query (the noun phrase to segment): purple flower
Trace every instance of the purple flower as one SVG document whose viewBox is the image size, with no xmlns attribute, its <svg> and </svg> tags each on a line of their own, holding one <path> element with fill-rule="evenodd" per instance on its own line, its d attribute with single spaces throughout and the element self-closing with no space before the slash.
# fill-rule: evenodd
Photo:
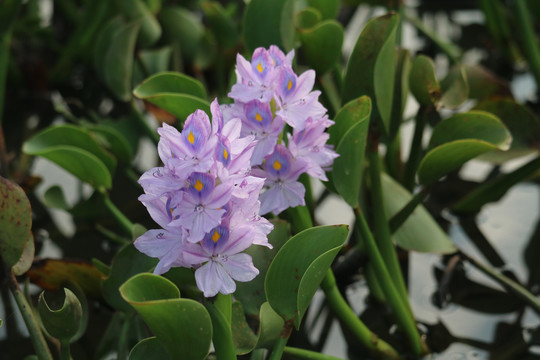
<svg viewBox="0 0 540 360">
<path fill-rule="evenodd" d="M 159 262 L 154 270 L 154 274 L 162 274 L 166 272 L 172 267 L 187 266 L 183 259 L 183 250 L 185 242 L 184 236 L 181 231 L 179 232 L 172 230 L 170 231 L 162 229 L 157 230 L 150 230 L 141 236 L 134 242 L 134 246 L 141 252 L 150 257 L 159 258 Z"/>
<path fill-rule="evenodd" d="M 249 229 L 245 227 L 240 229 L 229 228 L 226 223 L 216 227 L 206 234 L 203 240 L 197 244 L 186 244 L 184 255 L 185 260 L 194 265 L 198 265 L 202 264 L 195 272 L 195 278 L 198 286 L 203 292 L 205 297 L 210 297 L 214 296 L 219 292 L 226 294 L 232 293 L 237 289 L 234 280 L 244 282 L 252 280 L 259 272 L 253 265 L 250 255 L 240 253 L 252 244 Z"/>
<path fill-rule="evenodd" d="M 274 152 L 265 158 L 265 162 L 262 170 L 258 169 L 253 170 L 254 175 L 262 177 L 266 177 L 265 186 L 266 190 L 260 195 L 261 206 L 260 211 L 261 215 L 271 212 L 277 215 L 284 210 L 290 207 L 295 207 L 299 205 L 305 205 L 304 194 L 305 196 L 305 187 L 297 180 L 300 174 L 305 171 L 307 165 L 303 162 L 294 161 L 294 160 L 287 148 L 282 145 L 277 145 Z"/>
</svg>

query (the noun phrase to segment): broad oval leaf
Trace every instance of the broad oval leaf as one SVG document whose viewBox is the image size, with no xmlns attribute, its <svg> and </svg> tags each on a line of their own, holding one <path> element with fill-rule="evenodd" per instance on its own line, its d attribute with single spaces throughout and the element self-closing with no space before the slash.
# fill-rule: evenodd
<svg viewBox="0 0 540 360">
<path fill-rule="evenodd" d="M 309 6 L 315 8 L 319 11 L 322 16 L 324 20 L 329 19 L 334 19 L 338 15 L 340 4 L 340 0 L 308 0 L 307 2 Z"/>
<path fill-rule="evenodd" d="M 43 197 L 43 201 L 44 205 L 50 208 L 60 209 L 65 210 L 69 210 L 69 205 L 68 205 L 61 187 L 57 185 L 53 185 L 45 191 Z"/>
<path fill-rule="evenodd" d="M 13 272 L 16 276 L 20 276 L 24 274 L 31 268 L 35 253 L 35 247 L 34 238 L 31 232 L 28 238 L 23 249 L 21 256 L 16 264 L 12 266 Z"/>
<path fill-rule="evenodd" d="M 330 137 L 329 143 L 335 146 L 337 152 L 340 156 L 334 160 L 331 176 L 334 186 L 338 192 L 349 205 L 354 207 L 358 204 L 358 200 L 363 170 L 363 161 L 369 125 L 369 120 L 371 112 L 371 101 L 367 96 L 363 96 L 346 104 L 338 113 L 335 118 L 335 124 L 329 128 Z"/>
<path fill-rule="evenodd" d="M 194 59 L 203 38 L 205 29 L 197 14 L 190 11 L 185 8 L 178 6 L 173 6 L 162 9 L 160 14 L 160 18 L 164 31 L 169 39 L 174 43 L 178 44 L 183 57 L 190 61 Z"/>
<path fill-rule="evenodd" d="M 131 360 L 167 360 L 171 359 L 171 358 L 165 348 L 159 340 L 155 337 L 151 337 L 142 340 L 133 347 L 130 352 L 128 359 Z"/>
<path fill-rule="evenodd" d="M 32 213 L 30 203 L 24 191 L 21 187 L 7 179 L 0 177 L 0 254 L 6 266 L 11 267 L 17 264 L 23 253 L 26 243 L 30 236 L 30 231 L 32 223 Z"/>
<path fill-rule="evenodd" d="M 233 48 L 239 42 L 239 35 L 235 23 L 231 17 L 220 3 L 216 1 L 204 1 L 201 5 L 209 25 L 216 39 L 216 41 L 219 47 L 227 49 Z"/>
<path fill-rule="evenodd" d="M 134 156 L 133 150 L 128 140 L 125 135 L 115 128 L 105 123 L 103 123 L 96 126 L 88 126 L 90 132 L 96 136 L 102 145 L 110 151 L 118 160 L 120 162 L 124 164 L 130 164 Z"/>
<path fill-rule="evenodd" d="M 420 203 L 405 222 L 397 229 L 393 235 L 394 242 L 402 248 L 407 250 L 428 253 L 444 254 L 454 252 L 457 250 L 448 236 L 435 221 L 428 211 Z M 385 211 L 389 218 L 398 213 L 413 197 L 407 190 L 389 176 L 383 173 L 381 179 L 383 191 L 383 199 Z"/>
<path fill-rule="evenodd" d="M 86 182 L 96 189 L 103 188 L 109 189 L 112 185 L 112 181 L 111 174 L 103 162 L 93 154 L 85 150 L 71 146 L 53 146 L 40 150 L 29 152 L 25 145 L 22 150 L 29 154 L 43 157 L 55 163 L 69 172 L 82 181 Z"/>
<path fill-rule="evenodd" d="M 495 95 L 507 97 L 511 97 L 511 91 L 507 82 L 500 78 L 483 67 L 479 65 L 463 65 L 469 89 L 469 98 L 482 100 Z M 456 71 L 459 69 L 456 68 L 450 71 Z"/>
<path fill-rule="evenodd" d="M 420 105 L 434 105 L 441 99 L 441 91 L 440 86 L 435 74 L 435 65 L 432 59 L 423 55 L 418 55 L 412 62 L 409 83 L 411 92 Z"/>
<path fill-rule="evenodd" d="M 80 127 L 68 124 L 49 127 L 38 133 L 24 143 L 23 147 L 23 151 L 31 155 L 38 155 L 42 152 L 50 148 L 57 146 L 69 146 L 82 149 L 90 153 L 96 157 L 106 166 L 110 173 L 114 173 L 116 166 L 116 160 L 103 148 L 95 137 L 85 129 Z"/>
<path fill-rule="evenodd" d="M 132 21 L 136 20 L 140 20 L 140 31 L 138 35 L 138 44 L 142 47 L 148 47 L 152 45 L 160 38 L 162 31 L 161 26 L 146 4 L 146 2 L 141 0 L 120 0 L 115 2 L 126 17 L 126 18 Z"/>
<path fill-rule="evenodd" d="M 276 0 L 272 1 L 262 0 L 252 0 L 248 4 L 245 10 L 243 20 L 243 28 L 244 40 L 248 49 L 252 52 L 258 47 L 264 47 L 268 48 L 271 45 L 276 45 L 284 51 L 290 51 L 294 46 L 294 1 L 290 0 Z"/>
<path fill-rule="evenodd" d="M 182 123 L 187 117 L 198 109 L 204 110 L 207 114 L 210 114 L 210 105 L 208 101 L 191 95 L 174 93 L 163 93 L 143 98 L 143 99 L 165 110 L 177 118 Z"/>
<path fill-rule="evenodd" d="M 172 359 L 177 360 L 200 360 L 205 359 L 209 352 L 212 338 L 212 325 L 210 316 L 204 306 L 192 299 L 181 299 L 179 290 L 173 283 L 162 277 L 148 273 L 144 273 L 133 276 L 120 287 L 120 292 L 125 301 L 135 308 L 158 339 L 162 343 Z"/>
<path fill-rule="evenodd" d="M 469 97 L 469 88 L 464 68 L 461 66 L 450 72 L 441 82 L 442 95 L 440 101 L 441 105 L 447 108 L 457 108 L 463 104 Z"/>
<path fill-rule="evenodd" d="M 344 35 L 343 27 L 337 22 L 333 20 L 328 20 L 318 24 L 312 28 L 306 29 L 299 29 L 299 33 L 302 44 L 301 50 L 305 57 L 307 64 L 311 66 L 320 76 L 333 67 L 335 63 L 339 61 L 341 57 L 341 51 Z"/>
<path fill-rule="evenodd" d="M 280 250 L 274 259 L 268 271 L 265 282 L 265 288 L 268 301 L 272 307 L 285 321 L 292 325 L 292 322 L 298 328 L 310 301 L 325 276 L 326 272 L 347 238 L 348 234 L 348 225 L 343 225 L 315 227 L 302 231 L 290 239 Z"/>
<path fill-rule="evenodd" d="M 306 7 L 297 13 L 295 17 L 296 26 L 300 31 L 303 29 L 309 29 L 314 27 L 322 21 L 322 16 L 320 12 L 316 9 L 312 7 Z"/>
<path fill-rule="evenodd" d="M 94 52 L 94 64 L 97 72 L 105 84 L 117 99 L 128 102 L 131 98 L 131 82 L 132 76 L 135 45 L 140 26 L 140 22 L 137 20 L 126 24 L 122 18 L 118 17 L 111 20 L 102 30 L 97 40 Z"/>
<path fill-rule="evenodd" d="M 68 341 L 74 337 L 78 332 L 82 322 L 83 314 L 82 306 L 78 298 L 70 289 L 63 288 L 64 295 L 56 294 L 52 299 L 46 300 L 45 292 L 42 292 L 39 297 L 38 308 L 41 321 L 49 334 L 61 341 Z"/>
<path fill-rule="evenodd" d="M 392 109 L 395 66 L 395 51 L 396 31 L 399 20 L 398 14 L 388 14 L 369 21 L 360 35 L 349 59 L 343 85 L 342 99 L 344 103 L 363 95 L 367 95 L 374 101 L 373 118 L 382 120 L 381 130 L 387 131 Z"/>
<path fill-rule="evenodd" d="M 409 76 L 411 68 L 410 52 L 406 49 L 400 49 L 402 48 L 396 50 L 396 70 L 394 84 L 394 93 L 391 117 L 389 127 L 389 138 L 393 140 L 396 136 L 403 120 L 403 115 L 406 106 L 410 88 L 409 80 Z"/>
</svg>

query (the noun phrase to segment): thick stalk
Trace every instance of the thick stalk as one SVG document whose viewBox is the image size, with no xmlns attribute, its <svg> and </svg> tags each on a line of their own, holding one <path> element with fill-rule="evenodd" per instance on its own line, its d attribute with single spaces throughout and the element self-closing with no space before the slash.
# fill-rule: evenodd
<svg viewBox="0 0 540 360">
<path fill-rule="evenodd" d="M 421 204 L 428 194 L 428 189 L 423 187 L 420 191 L 415 194 L 403 208 L 390 219 L 389 224 L 390 231 L 392 234 L 406 221 L 416 208 L 420 204 Z"/>
<path fill-rule="evenodd" d="M 291 327 L 286 323 L 283 330 L 281 335 L 278 339 L 273 348 L 268 360 L 281 360 L 288 340 L 290 336 L 292 329 L 292 327 Z"/>
<path fill-rule="evenodd" d="M 522 46 L 522 49 L 529 65 L 530 69 L 534 76 L 538 87 L 540 84 L 540 51 L 528 8 L 525 0 L 514 0 L 514 11 L 516 23 Z"/>
<path fill-rule="evenodd" d="M 227 321 L 227 316 L 231 315 L 229 309 L 219 310 L 212 302 L 205 302 L 204 305 L 210 314 L 213 330 L 213 342 L 216 355 L 219 360 L 236 360 L 237 358 L 231 330 L 231 326 L 229 321 Z M 229 314 L 223 314 L 223 310 Z"/>
<path fill-rule="evenodd" d="M 370 190 L 372 202 L 372 206 L 374 218 L 375 236 L 378 248 L 381 254 L 395 287 L 398 291 L 404 303 L 410 309 L 408 301 L 408 294 L 404 279 L 401 270 L 395 247 L 392 241 L 390 230 L 384 207 L 381 179 L 381 172 L 379 160 L 378 146 L 377 142 L 370 144 L 366 150 L 369 161 L 369 172 L 371 184 Z"/>
<path fill-rule="evenodd" d="M 70 345 L 70 344 L 69 340 L 62 340 L 60 343 L 60 359 L 63 360 L 71 360 Z"/>
<path fill-rule="evenodd" d="M 400 295 L 393 282 L 390 274 L 380 253 L 376 243 L 364 217 L 359 207 L 354 209 L 356 221 L 359 231 L 365 244 L 366 250 L 373 265 L 373 269 L 376 277 L 388 303 L 394 311 L 397 323 L 400 328 L 405 334 L 411 349 L 415 356 L 419 356 L 429 351 L 422 342 L 420 336 L 416 327 L 416 323 L 409 308 Z"/>
<path fill-rule="evenodd" d="M 38 321 L 35 317 L 31 307 L 20 288 L 11 269 L 7 271 L 9 287 L 29 332 L 34 349 L 39 360 L 52 360 L 53 358 L 42 332 L 41 332 Z"/>
<path fill-rule="evenodd" d="M 284 353 L 296 357 L 294 358 L 309 360 L 343 360 L 333 356 L 323 354 L 316 352 L 294 347 L 285 347 Z"/>
<path fill-rule="evenodd" d="M 422 143 L 425 125 L 426 125 L 426 117 L 425 119 L 426 108 L 423 106 L 421 106 L 418 111 L 416 118 L 415 124 L 415 128 L 410 151 L 408 160 L 406 165 L 403 183 L 404 187 L 412 193 L 415 183 L 415 179 L 416 173 L 422 157 L 423 149 Z"/>
<path fill-rule="evenodd" d="M 103 196 L 105 205 L 109 212 L 114 218 L 120 226 L 124 232 L 128 235 L 132 234 L 133 223 L 122 213 L 110 199 L 105 193 Z"/>
<path fill-rule="evenodd" d="M 394 348 L 374 334 L 359 318 L 349 306 L 337 287 L 335 278 L 330 268 L 321 285 L 326 297 L 328 304 L 343 326 L 353 333 L 356 338 L 371 352 L 374 357 L 385 359 L 402 359 Z"/>
</svg>

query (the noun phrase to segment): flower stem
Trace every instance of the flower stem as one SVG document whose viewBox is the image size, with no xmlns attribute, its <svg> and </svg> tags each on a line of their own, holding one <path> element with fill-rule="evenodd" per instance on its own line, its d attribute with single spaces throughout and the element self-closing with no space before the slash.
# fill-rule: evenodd
<svg viewBox="0 0 540 360">
<path fill-rule="evenodd" d="M 409 342 L 411 350 L 417 356 L 428 352 L 427 347 L 422 343 L 417 329 L 416 324 L 409 307 L 405 303 L 406 300 L 401 297 L 393 282 L 390 274 L 380 253 L 376 243 L 364 217 L 359 207 L 354 209 L 357 226 L 364 242 L 377 279 L 386 299 L 394 311 L 398 325 L 404 332 Z"/>
<path fill-rule="evenodd" d="M 284 347 L 284 353 L 290 355 L 294 356 L 296 358 L 308 360 L 342 360 L 342 359 L 332 356 L 319 353 L 312 351 L 299 348 L 291 347 Z"/>
<path fill-rule="evenodd" d="M 413 196 L 405 206 L 390 219 L 389 223 L 390 231 L 392 234 L 399 229 L 402 224 L 406 221 L 416 208 L 425 199 L 428 194 L 428 188 L 423 188 Z"/>
<path fill-rule="evenodd" d="M 115 219 L 126 234 L 131 235 L 132 233 L 133 224 L 118 208 L 110 199 L 105 193 L 103 196 L 105 205 L 109 212 Z"/>
<path fill-rule="evenodd" d="M 231 325 L 227 318 L 230 314 L 230 313 L 229 309 L 225 309 L 229 314 L 225 314 L 212 303 L 208 301 L 203 303 L 210 315 L 212 323 L 213 331 L 212 337 L 216 355 L 219 360 L 236 360 L 236 352 L 232 336 Z M 221 308 L 223 304 L 227 302 L 226 300 L 220 304 Z"/>
<path fill-rule="evenodd" d="M 32 343 L 39 360 L 52 360 L 53 358 L 42 332 L 41 331 L 37 320 L 35 317 L 30 305 L 26 299 L 17 282 L 11 269 L 5 271 L 7 271 L 9 286 L 13 296 L 21 314 L 29 332 Z"/>
<path fill-rule="evenodd" d="M 69 340 L 62 340 L 60 343 L 60 350 L 61 348 L 60 355 L 60 359 L 63 360 L 71 360 L 70 345 L 70 344 Z"/>
<path fill-rule="evenodd" d="M 424 130 L 426 123 L 426 107 L 422 106 L 419 109 L 416 117 L 415 128 L 410 151 L 404 174 L 403 184 L 406 189 L 412 192 L 415 184 L 415 178 L 417 170 L 421 160 L 423 151 L 422 144 Z"/>
<path fill-rule="evenodd" d="M 329 269 L 321 285 L 329 305 L 332 310 L 339 319 L 342 325 L 352 332 L 356 337 L 375 357 L 387 359 L 401 359 L 396 350 L 369 330 L 349 306 L 337 287 L 335 278 L 331 270 Z M 308 359 L 334 359 L 331 357 L 302 357 Z M 325 356 L 318 354 L 314 353 L 319 356 Z"/>
<path fill-rule="evenodd" d="M 292 329 L 291 327 L 288 327 L 287 322 L 282 332 L 282 336 L 279 337 L 273 348 L 269 358 L 267 359 L 270 360 L 281 360 L 282 356 L 288 340 L 290 336 Z"/>
</svg>

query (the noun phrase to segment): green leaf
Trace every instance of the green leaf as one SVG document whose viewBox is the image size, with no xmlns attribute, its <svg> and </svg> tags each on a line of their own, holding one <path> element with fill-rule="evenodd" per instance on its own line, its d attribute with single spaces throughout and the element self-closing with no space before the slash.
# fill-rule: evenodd
<svg viewBox="0 0 540 360">
<path fill-rule="evenodd" d="M 360 35 L 349 59 L 343 85 L 342 99 L 344 103 L 363 95 L 368 95 L 374 103 L 373 110 L 373 119 L 382 120 L 381 130 L 386 131 L 389 124 L 392 107 L 395 70 L 395 51 L 396 31 L 399 20 L 398 14 L 389 14 L 369 21 Z"/>
<path fill-rule="evenodd" d="M 286 321 L 295 324 L 297 329 L 315 292 L 320 284 L 333 260 L 347 238 L 348 232 L 348 226 L 344 225 L 335 226 L 324 226 L 311 228 L 301 232 L 289 240 L 280 250 L 274 259 L 268 271 L 265 282 L 265 287 L 268 301 L 274 310 Z"/>
<path fill-rule="evenodd" d="M 73 146 L 54 146 L 31 153 L 24 145 L 22 150 L 29 154 L 43 157 L 55 163 L 69 172 L 82 181 L 90 184 L 93 188 L 98 189 L 103 187 L 107 189 L 111 188 L 112 184 L 112 180 L 110 172 L 101 160 L 89 152 Z"/>
<path fill-rule="evenodd" d="M 277 219 L 271 221 L 274 226 L 273 230 L 268 236 L 268 241 L 273 247 L 272 249 L 262 246 L 251 246 L 244 252 L 251 256 L 255 267 L 259 270 L 259 274 L 256 278 L 249 282 L 238 282 L 235 294 L 235 298 L 241 301 L 247 314 L 254 316 L 258 314 L 261 306 L 266 300 L 264 285 L 265 280 L 268 269 L 272 261 L 279 250 L 290 237 L 290 225 L 285 221 Z"/>
<path fill-rule="evenodd" d="M 510 98 L 495 98 L 483 101 L 477 104 L 474 109 L 491 113 L 500 118 L 512 135 L 512 143 L 509 151 L 502 152 L 500 151 L 490 152 L 482 155 L 480 159 L 491 161 L 497 163 L 502 163 L 509 159 L 522 156 L 538 150 L 540 147 L 540 119 L 530 109 L 523 105 L 519 104 Z"/>
<path fill-rule="evenodd" d="M 43 201 L 44 205 L 50 208 L 62 209 L 63 210 L 68 210 L 69 206 L 66 201 L 61 187 L 55 184 L 46 190 L 43 196 Z"/>
<path fill-rule="evenodd" d="M 134 152 L 128 140 L 124 134 L 112 126 L 105 122 L 92 126 L 86 125 L 90 132 L 95 135 L 102 145 L 112 153 L 118 160 L 120 162 L 127 165 L 130 164 L 134 156 Z"/>
<path fill-rule="evenodd" d="M 171 359 L 171 358 L 165 348 L 159 340 L 155 337 L 151 337 L 142 340 L 133 347 L 129 354 L 128 360 L 167 360 Z"/>
<path fill-rule="evenodd" d="M 304 55 L 307 64 L 315 70 L 320 76 L 332 68 L 341 58 L 341 51 L 344 35 L 343 27 L 337 22 L 333 20 L 328 20 L 308 29 L 298 29 L 302 45 L 301 50 Z"/>
<path fill-rule="evenodd" d="M 440 102 L 444 107 L 449 108 L 457 108 L 463 104 L 467 100 L 469 96 L 469 91 L 468 84 L 465 71 L 463 67 L 459 67 L 450 72 L 445 79 L 441 82 L 442 95 Z"/>
<path fill-rule="evenodd" d="M 131 82 L 132 76 L 135 45 L 141 22 L 137 21 L 127 23 L 119 17 L 117 17 L 108 22 L 102 30 L 97 40 L 94 52 L 94 65 L 99 76 L 115 97 L 122 101 L 129 101 L 131 98 Z"/>
<path fill-rule="evenodd" d="M 47 128 L 35 135 L 24 143 L 23 147 L 23 151 L 31 155 L 38 155 L 42 152 L 58 146 L 67 146 L 77 148 L 84 150 L 98 158 L 107 168 L 110 173 L 114 173 L 116 166 L 116 160 L 103 148 L 95 137 L 84 128 L 67 124 L 63 124 Z"/>
<path fill-rule="evenodd" d="M 30 268 L 34 259 L 35 249 L 34 238 L 31 232 L 28 238 L 23 249 L 21 256 L 16 264 L 12 266 L 13 271 L 16 276 L 20 276 L 26 273 Z"/>
<path fill-rule="evenodd" d="M 205 29 L 199 17 L 194 13 L 181 7 L 174 6 L 162 9 L 160 16 L 161 21 L 164 31 L 171 42 L 178 44 L 183 56 L 190 61 L 194 59 L 201 42 L 203 38 Z"/>
<path fill-rule="evenodd" d="M 243 307 L 241 302 L 237 301 L 232 304 L 232 322 L 231 327 L 233 339 L 235 347 L 237 354 L 241 355 L 246 354 L 250 352 L 254 349 L 257 342 L 257 337 L 249 326 L 246 320 Z"/>
<path fill-rule="evenodd" d="M 308 0 L 307 2 L 309 6 L 317 9 L 321 14 L 324 19 L 335 19 L 337 16 L 339 11 L 340 1 L 338 0 Z"/>
<path fill-rule="evenodd" d="M 166 71 L 169 69 L 169 65 L 171 61 L 172 51 L 171 46 L 166 46 L 156 49 L 150 49 L 144 50 L 139 52 L 139 56 L 141 61 L 144 65 L 144 69 L 151 75 Z"/>
<path fill-rule="evenodd" d="M 406 250 L 427 253 L 445 254 L 455 252 L 456 249 L 452 242 L 446 234 L 435 221 L 428 211 L 420 203 L 409 217 L 399 228 L 393 235 L 394 242 L 402 248 Z M 398 213 L 413 197 L 407 190 L 389 176 L 383 173 L 381 179 L 383 190 L 383 199 L 385 211 L 389 218 Z"/>
<path fill-rule="evenodd" d="M 133 310 L 124 300 L 121 296 L 118 289 L 124 282 L 134 275 L 144 272 L 150 271 L 157 263 L 157 259 L 151 258 L 140 252 L 131 243 L 122 248 L 115 256 L 112 262 L 110 276 L 102 281 L 102 288 L 103 296 L 108 303 L 114 308 L 121 311 L 128 312 Z"/>
<path fill-rule="evenodd" d="M 338 113 L 335 118 L 335 124 L 329 128 L 330 137 L 329 143 L 335 146 L 337 152 L 340 156 L 334 160 L 333 169 L 331 176 L 334 186 L 338 192 L 348 204 L 354 207 L 358 204 L 359 195 L 363 169 L 363 161 L 369 125 L 369 120 L 371 112 L 371 102 L 368 97 L 363 96 L 346 104 Z"/>
<path fill-rule="evenodd" d="M 410 52 L 405 49 L 396 49 L 396 70 L 394 84 L 394 94 L 393 99 L 392 112 L 389 127 L 389 137 L 392 139 L 396 137 L 403 119 L 403 114 L 406 106 L 409 93 L 409 76 L 411 68 Z"/>
<path fill-rule="evenodd" d="M 30 231 L 32 223 L 32 213 L 29 201 L 23 189 L 16 184 L 0 176 L 0 254 L 6 266 L 10 267 L 16 265 L 23 254 L 27 241 L 30 236 Z"/>
<path fill-rule="evenodd" d="M 160 38 L 162 31 L 160 24 L 155 17 L 150 11 L 144 2 L 140 0 L 117 0 L 116 3 L 119 7 L 121 11 L 129 21 L 140 21 L 140 30 L 138 36 L 138 44 L 142 47 L 148 47 L 152 45 Z"/>
<path fill-rule="evenodd" d="M 436 105 L 441 97 L 441 91 L 440 86 L 435 74 L 435 65 L 432 59 L 423 55 L 419 55 L 413 60 L 410 75 L 409 83 L 411 92 L 420 105 Z"/>
<path fill-rule="evenodd" d="M 134 95 L 139 98 L 154 104 L 172 114 L 182 122 L 191 114 L 196 110 L 201 109 L 210 115 L 210 105 L 206 99 L 206 91 L 200 82 L 188 76 L 182 74 L 170 72 L 164 72 L 152 76 L 139 85 L 134 90 Z"/>
<path fill-rule="evenodd" d="M 239 42 L 239 35 L 235 23 L 229 14 L 225 10 L 221 4 L 215 1 L 204 1 L 201 5 L 209 25 L 215 37 L 218 46 L 225 49 L 233 48 Z"/>
<path fill-rule="evenodd" d="M 322 16 L 320 12 L 316 9 L 312 7 L 308 7 L 303 9 L 297 13 L 295 18 L 296 26 L 300 31 L 303 29 L 310 29 L 314 27 L 322 21 Z"/>
<path fill-rule="evenodd" d="M 464 65 L 463 67 L 465 71 L 467 81 L 469 89 L 469 98 L 482 100 L 495 95 L 505 96 L 507 97 L 511 96 L 511 91 L 508 84 L 503 80 L 480 65 Z M 450 71 L 458 71 L 460 68 L 455 68 Z"/>
<path fill-rule="evenodd" d="M 172 359 L 185 360 L 192 360 L 205 359 L 209 351 L 212 337 L 212 325 L 210 317 L 203 305 L 191 299 L 181 299 L 179 290 L 173 283 L 162 277 L 148 273 L 133 276 L 120 287 L 120 292 L 125 301 L 135 308 L 158 339 L 164 346 Z"/>
<path fill-rule="evenodd" d="M 74 337 L 78 332 L 81 325 L 81 321 L 83 316 L 83 312 L 81 304 L 77 297 L 71 290 L 64 288 L 64 295 L 57 294 L 47 300 L 44 291 L 40 295 L 38 305 L 39 314 L 44 327 L 50 335 L 62 341 L 68 341 Z"/>
<path fill-rule="evenodd" d="M 244 39 L 246 46 L 250 52 L 254 51 L 256 47 L 263 47 L 267 48 L 271 45 L 276 45 L 284 51 L 290 51 L 294 46 L 294 2 L 291 0 L 276 0 L 272 1 L 262 0 L 252 0 L 248 4 L 245 10 L 243 20 L 243 29 Z"/>
</svg>

